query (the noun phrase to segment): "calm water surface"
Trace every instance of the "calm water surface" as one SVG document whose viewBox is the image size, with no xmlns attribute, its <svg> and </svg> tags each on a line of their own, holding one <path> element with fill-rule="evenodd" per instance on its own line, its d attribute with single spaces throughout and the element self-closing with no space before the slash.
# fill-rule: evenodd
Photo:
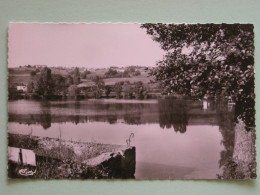
<svg viewBox="0 0 260 195">
<path fill-rule="evenodd" d="M 217 178 L 217 174 L 222 174 L 221 162 L 229 155 L 228 145 L 232 128 L 232 115 L 228 114 L 224 114 L 216 110 L 214 105 L 210 105 L 207 109 L 203 109 L 203 102 L 198 102 L 166 99 L 164 100 L 149 100 L 145 101 L 129 100 L 102 100 L 66 101 L 55 101 L 47 102 L 23 100 L 9 101 L 8 106 L 9 119 L 8 126 L 9 133 L 28 134 L 32 131 L 32 135 L 55 138 L 59 137 L 60 130 L 62 139 L 67 140 L 90 142 L 95 142 L 109 144 L 126 145 L 126 140 L 132 132 L 135 136 L 131 141 L 131 145 L 136 146 L 136 173 L 135 175 L 137 179 L 166 179 L 171 178 L 176 179 L 213 178 Z"/>
</svg>

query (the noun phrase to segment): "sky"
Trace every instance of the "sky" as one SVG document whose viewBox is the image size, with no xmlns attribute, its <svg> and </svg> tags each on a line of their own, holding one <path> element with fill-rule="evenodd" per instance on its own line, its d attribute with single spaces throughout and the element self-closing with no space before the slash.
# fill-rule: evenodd
<svg viewBox="0 0 260 195">
<path fill-rule="evenodd" d="M 26 65 L 36 65 L 59 66 L 69 67 L 82 66 L 88 68 L 106 68 L 112 66 L 116 66 L 123 67 L 132 65 L 149 66 L 155 66 L 157 61 L 162 59 L 164 52 L 160 47 L 159 43 L 153 41 L 151 37 L 147 35 L 145 29 L 141 29 L 139 24 L 63 24 L 15 23 L 9 23 L 8 38 L 8 67 L 14 67 Z"/>
</svg>

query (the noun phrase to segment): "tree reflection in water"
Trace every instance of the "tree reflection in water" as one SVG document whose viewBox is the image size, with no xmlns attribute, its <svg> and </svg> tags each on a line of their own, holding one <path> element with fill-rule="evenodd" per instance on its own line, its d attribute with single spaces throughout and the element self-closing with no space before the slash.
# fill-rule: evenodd
<svg viewBox="0 0 260 195">
<path fill-rule="evenodd" d="M 117 122 L 117 116 L 115 115 L 110 115 L 112 116 L 108 116 L 108 123 L 111 124 L 116 124 Z"/>
<path fill-rule="evenodd" d="M 9 122 L 17 122 L 27 124 L 40 124 L 45 129 L 50 128 L 52 123 L 58 123 L 71 122 L 75 124 L 81 123 L 85 123 L 89 121 L 100 122 L 107 122 L 110 124 L 114 124 L 121 120 L 130 125 L 149 124 L 159 123 L 161 128 L 173 128 L 177 132 L 185 133 L 188 122 L 188 106 L 186 101 L 169 99 L 158 99 L 158 104 L 154 103 L 109 103 L 95 102 L 91 104 L 85 102 L 81 103 L 80 101 L 70 102 L 63 102 L 56 104 L 47 101 L 39 102 L 35 106 L 35 107 L 39 106 L 39 113 L 31 114 L 13 113 L 9 113 Z"/>
<path fill-rule="evenodd" d="M 138 112 L 134 112 L 133 114 L 129 113 L 125 114 L 123 117 L 123 118 L 126 123 L 131 125 L 132 124 L 139 125 L 137 124 L 142 124 L 141 116 L 141 112 L 140 111 Z"/>
<path fill-rule="evenodd" d="M 222 143 L 225 149 L 221 153 L 219 163 L 219 167 L 224 169 L 221 175 L 217 175 L 218 178 L 223 179 L 244 179 L 255 178 L 256 176 L 255 148 L 254 143 L 255 143 L 254 132 L 248 132 L 248 124 L 253 124 L 252 121 L 254 121 L 254 116 L 250 115 L 245 119 L 239 120 L 243 125 L 239 124 L 238 116 L 241 116 L 241 111 L 237 107 L 230 111 L 229 112 L 227 102 L 222 99 L 216 103 L 216 109 L 218 114 L 218 118 L 219 130 L 222 135 Z M 241 145 L 241 140 L 248 143 Z M 250 121 L 244 121 L 248 119 Z M 240 157 L 237 156 L 239 153 Z M 247 114 L 244 115 L 247 116 Z"/>
<path fill-rule="evenodd" d="M 235 136 L 234 126 L 235 118 L 234 112 L 228 110 L 227 102 L 226 102 L 222 100 L 216 103 L 215 106 L 218 114 L 218 118 L 219 130 L 220 131 L 222 135 L 222 139 L 221 143 L 222 143 L 225 149 L 226 150 L 221 151 L 220 155 L 219 166 L 220 168 L 223 167 L 223 171 L 225 172 L 229 171 L 228 165 L 232 160 L 232 158 L 234 150 Z"/>
<path fill-rule="evenodd" d="M 176 132 L 185 133 L 188 123 L 188 119 L 187 106 L 188 108 L 187 102 L 186 102 L 182 100 L 166 99 L 161 99 L 163 100 L 158 100 L 159 112 L 159 119 L 160 127 L 170 129 L 172 126 L 175 131 Z"/>
<path fill-rule="evenodd" d="M 51 127 L 52 119 L 50 109 L 50 105 L 48 101 L 44 101 L 40 103 L 41 112 L 40 116 L 40 120 L 39 122 L 41 125 L 45 130 Z"/>
</svg>

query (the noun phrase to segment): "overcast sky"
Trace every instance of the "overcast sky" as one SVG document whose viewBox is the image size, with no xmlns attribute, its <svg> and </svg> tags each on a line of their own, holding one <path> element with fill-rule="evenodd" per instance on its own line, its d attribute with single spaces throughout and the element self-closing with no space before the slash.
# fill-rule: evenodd
<svg viewBox="0 0 260 195">
<path fill-rule="evenodd" d="M 163 56 L 164 52 L 159 46 L 159 44 L 153 41 L 150 36 L 146 34 L 145 29 L 141 29 L 139 24 L 44 24 L 9 23 L 9 56 L 8 61 L 9 67 L 13 67 L 23 65 L 34 65 L 63 66 L 67 67 L 76 66 L 84 66 L 90 68 L 98 68 L 114 66 L 127 66 L 132 65 L 151 66 L 155 66 L 156 61 L 161 60 Z"/>
</svg>

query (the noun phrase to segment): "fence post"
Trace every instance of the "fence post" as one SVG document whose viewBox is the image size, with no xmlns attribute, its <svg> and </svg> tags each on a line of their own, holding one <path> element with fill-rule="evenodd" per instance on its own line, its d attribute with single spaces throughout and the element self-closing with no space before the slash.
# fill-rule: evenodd
<svg viewBox="0 0 260 195">
<path fill-rule="evenodd" d="M 23 164 L 23 160 L 22 153 L 22 149 L 20 147 L 19 152 L 19 159 L 22 166 Z"/>
</svg>

